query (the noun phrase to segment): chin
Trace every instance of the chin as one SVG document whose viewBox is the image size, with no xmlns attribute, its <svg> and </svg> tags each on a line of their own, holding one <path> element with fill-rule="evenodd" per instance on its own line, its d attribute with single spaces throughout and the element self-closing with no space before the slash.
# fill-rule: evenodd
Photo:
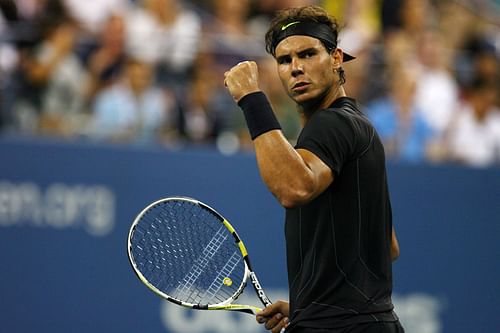
<svg viewBox="0 0 500 333">
<path fill-rule="evenodd" d="M 290 96 L 297 104 L 310 103 L 308 102 L 312 101 L 316 100 L 318 96 L 316 96 L 310 93 L 304 92 L 306 93 L 298 94 L 293 94 L 293 92 Z"/>
<path fill-rule="evenodd" d="M 305 94 L 296 95 L 291 98 L 297 103 L 297 104 L 301 106 L 312 105 L 318 104 L 323 99 L 319 96 L 305 93 Z"/>
<path fill-rule="evenodd" d="M 304 114 L 309 115 L 310 115 L 320 108 L 321 105 L 323 101 L 323 96 L 314 96 L 303 94 L 304 95 L 294 96 L 293 99 L 297 104 Z"/>
</svg>

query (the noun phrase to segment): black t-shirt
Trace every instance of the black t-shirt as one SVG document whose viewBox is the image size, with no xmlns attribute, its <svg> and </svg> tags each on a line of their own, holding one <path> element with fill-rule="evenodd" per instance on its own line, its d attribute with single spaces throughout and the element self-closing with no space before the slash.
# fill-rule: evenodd
<svg viewBox="0 0 500 333">
<path fill-rule="evenodd" d="M 384 149 L 374 128 L 358 109 L 355 100 L 341 96 L 328 109 L 316 111 L 307 122 L 300 135 L 296 148 L 306 149 L 321 159 L 334 172 L 334 180 L 330 187 L 308 204 L 287 210 L 285 231 L 286 235 L 288 274 L 289 281 L 291 326 L 329 328 L 340 327 L 355 323 L 375 321 L 396 321 L 391 299 L 392 285 L 392 273 L 390 251 L 392 224 L 392 216 L 386 176 Z"/>
</svg>

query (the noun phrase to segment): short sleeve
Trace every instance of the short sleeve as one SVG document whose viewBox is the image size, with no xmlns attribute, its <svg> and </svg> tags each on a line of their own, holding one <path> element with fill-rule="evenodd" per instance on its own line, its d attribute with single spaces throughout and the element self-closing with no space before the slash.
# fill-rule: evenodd
<svg viewBox="0 0 500 333">
<path fill-rule="evenodd" d="M 313 153 L 325 163 L 336 175 L 340 174 L 343 166 L 348 160 L 352 159 L 356 140 L 356 134 L 352 125 L 349 119 L 341 115 L 334 109 L 328 109 L 317 111 L 306 124 L 298 140 L 296 147 L 298 149 L 305 149 Z"/>
</svg>

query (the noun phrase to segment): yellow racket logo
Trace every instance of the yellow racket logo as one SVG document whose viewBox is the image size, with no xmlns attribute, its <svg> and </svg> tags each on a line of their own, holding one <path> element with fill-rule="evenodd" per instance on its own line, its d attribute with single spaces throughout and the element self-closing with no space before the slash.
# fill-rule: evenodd
<svg viewBox="0 0 500 333">
<path fill-rule="evenodd" d="M 229 277 L 225 277 L 223 280 L 223 284 L 227 286 L 231 286 L 233 282 L 232 281 Z"/>
</svg>

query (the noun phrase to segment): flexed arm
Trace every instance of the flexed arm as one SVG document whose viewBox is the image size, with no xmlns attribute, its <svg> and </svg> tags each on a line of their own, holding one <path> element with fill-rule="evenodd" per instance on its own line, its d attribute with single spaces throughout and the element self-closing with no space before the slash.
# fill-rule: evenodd
<svg viewBox="0 0 500 333">
<path fill-rule="evenodd" d="M 283 206 L 289 208 L 307 203 L 323 192 L 333 181 L 333 174 L 330 168 L 314 154 L 304 149 L 294 149 L 282 133 L 269 103 L 259 88 L 258 79 L 258 68 L 255 62 L 247 61 L 238 64 L 225 74 L 225 84 L 231 95 L 244 111 L 248 126 L 254 143 L 259 170 L 263 180 L 271 192 Z"/>
</svg>

